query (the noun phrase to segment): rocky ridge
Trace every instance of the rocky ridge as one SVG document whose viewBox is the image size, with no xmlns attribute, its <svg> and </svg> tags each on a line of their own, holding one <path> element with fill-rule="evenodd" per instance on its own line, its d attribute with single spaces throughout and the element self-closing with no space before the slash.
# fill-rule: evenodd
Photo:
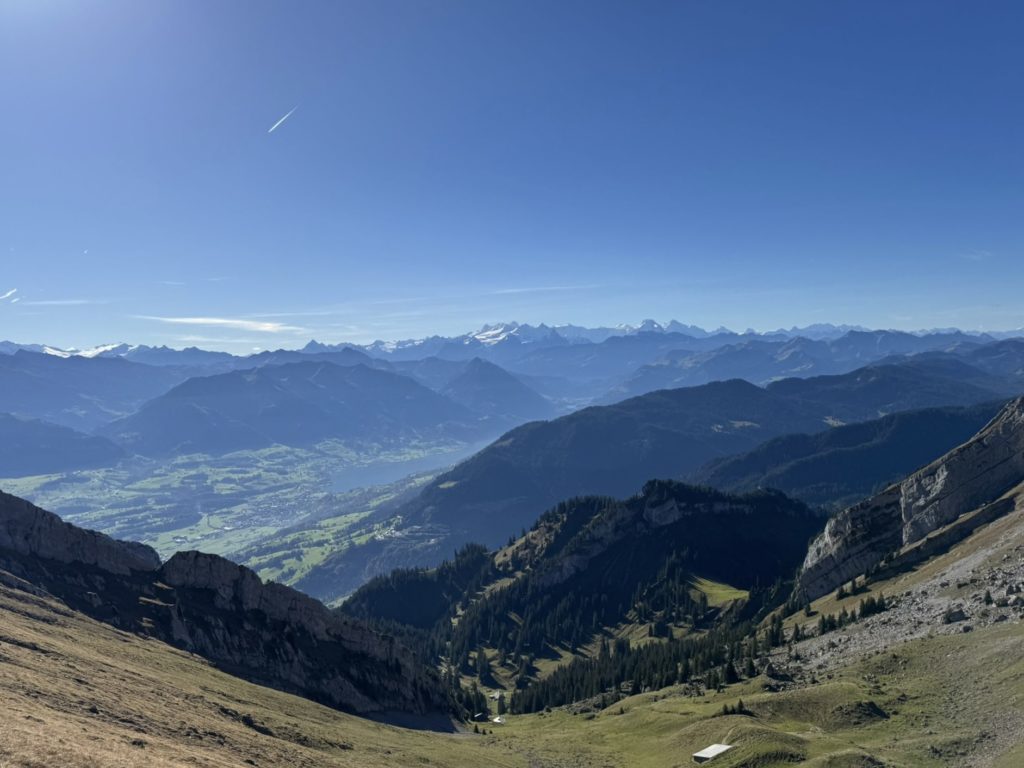
<svg viewBox="0 0 1024 768">
<path fill-rule="evenodd" d="M 24 555 L 30 555 L 67 564 L 76 562 L 94 566 L 114 574 L 127 575 L 134 571 L 154 571 L 161 566 L 160 560 L 155 550 L 143 544 L 116 540 L 102 533 L 82 529 L 64 522 L 56 515 L 44 511 L 24 500 L 0 491 L 0 550 L 8 550 Z"/>
<path fill-rule="evenodd" d="M 903 548 L 913 545 L 962 516 L 996 500 L 1024 478 L 1024 397 L 1010 403 L 971 440 L 879 494 L 833 516 L 823 531 L 811 544 L 799 578 L 798 590 L 805 599 L 815 599 L 894 556 Z"/>
<path fill-rule="evenodd" d="M 73 608 L 124 630 L 150 636 L 202 656 L 229 672 L 345 710 L 362 714 L 405 712 L 419 715 L 447 711 L 448 705 L 442 686 L 431 671 L 422 668 L 404 646 L 355 619 L 333 612 L 312 598 L 283 585 L 262 582 L 254 572 L 218 556 L 196 552 L 179 552 L 162 565 L 153 549 L 75 527 L 24 500 L 0 492 L 0 573 L 5 584 L 47 592 Z"/>
</svg>

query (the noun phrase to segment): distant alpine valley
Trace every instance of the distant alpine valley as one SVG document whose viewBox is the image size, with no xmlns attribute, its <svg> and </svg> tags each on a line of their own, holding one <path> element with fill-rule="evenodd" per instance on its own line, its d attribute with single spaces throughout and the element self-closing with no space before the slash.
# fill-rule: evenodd
<svg viewBox="0 0 1024 768">
<path fill-rule="evenodd" d="M 81 351 L 5 343 L 0 358 L 0 695 L 16 726 L 0 728 L 0 753 L 39 759 L 43 723 L 60 733 L 60 754 L 91 766 L 99 748 L 133 766 L 143 752 L 200 762 L 330 765 L 624 765 L 679 766 L 678 750 L 730 766 L 1014 765 L 1024 727 L 1001 703 L 1020 696 L 1017 673 L 994 675 L 981 662 L 990 655 L 1023 659 L 1024 339 L 948 331 L 915 334 L 826 326 L 756 335 L 646 322 L 633 329 L 495 325 L 465 336 L 359 346 L 319 344 L 246 356 L 119 344 Z"/>
<path fill-rule="evenodd" d="M 434 567 L 400 568 L 372 577 L 336 609 L 217 555 L 187 550 L 162 559 L 151 547 L 77 527 L 17 496 L 0 494 L 0 692 L 8 718 L 0 732 L 0 750 L 24 764 L 106 765 L 114 754 L 131 765 L 152 754 L 169 764 L 257 763 L 353 766 L 502 764 L 515 766 L 628 765 L 645 748 L 644 766 L 679 766 L 679 752 L 701 756 L 714 746 L 720 765 L 1009 765 L 1019 758 L 1023 722 L 1005 705 L 1020 698 L 1024 615 L 1024 397 L 1000 405 L 931 408 L 769 441 L 777 450 L 754 450 L 700 470 L 742 479 L 759 470 L 800 484 L 804 472 L 822 471 L 826 487 L 836 462 L 864 468 L 835 498 L 881 482 L 882 490 L 830 515 L 778 490 L 723 491 L 668 479 L 650 479 L 630 496 L 577 495 L 552 505 L 522 531 L 494 547 L 469 542 Z M 886 478 L 915 428 L 942 454 L 891 483 Z"/>
<path fill-rule="evenodd" d="M 962 438 L 1003 400 L 1024 391 L 1024 340 L 1014 335 L 940 331 L 911 333 L 827 325 L 744 333 L 648 320 L 634 326 L 602 327 L 496 324 L 465 335 L 356 345 L 310 342 L 302 348 L 240 356 L 196 348 L 176 349 L 119 343 L 81 350 L 8 342 L 0 344 L 0 472 L 3 487 L 98 530 L 147 542 L 165 556 L 189 547 L 241 558 L 264 574 L 335 601 L 391 567 L 433 563 L 468 541 L 494 546 L 533 523 L 539 511 L 573 494 L 633 494 L 651 477 L 685 479 L 743 490 L 774 486 L 825 510 L 858 500 Z"/>
</svg>

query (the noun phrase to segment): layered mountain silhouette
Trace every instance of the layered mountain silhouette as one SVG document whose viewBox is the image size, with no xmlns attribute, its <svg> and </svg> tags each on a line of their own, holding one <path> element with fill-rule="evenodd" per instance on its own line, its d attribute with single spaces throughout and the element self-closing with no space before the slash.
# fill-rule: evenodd
<svg viewBox="0 0 1024 768">
<path fill-rule="evenodd" d="M 0 355 L 0 410 L 29 418 L 36 418 L 84 431 L 88 431 L 134 411 L 145 402 L 166 392 L 188 377 L 172 369 L 145 365 L 118 358 L 59 357 L 35 352 L 19 351 L 10 355 Z"/>
<path fill-rule="evenodd" d="M 456 546 L 472 540 L 493 547 L 535 520 L 539 513 L 564 498 L 592 494 L 626 497 L 651 478 L 683 478 L 715 458 L 747 452 L 767 440 L 789 434 L 822 432 L 834 425 L 867 420 L 889 413 L 937 406 L 981 404 L 1003 398 L 1014 384 L 956 360 L 943 359 L 921 363 L 912 360 L 873 366 L 843 375 L 786 380 L 761 388 L 740 379 L 696 387 L 659 391 L 611 405 L 588 408 L 552 421 L 525 425 L 509 432 L 471 458 L 432 481 L 417 497 L 394 510 L 403 520 L 398 535 L 332 555 L 306 577 L 301 586 L 319 595 L 327 582 L 344 594 L 374 575 L 397 566 L 436 563 Z"/>
<path fill-rule="evenodd" d="M 383 444 L 407 437 L 465 437 L 477 433 L 473 413 L 404 376 L 360 365 L 340 366 L 317 360 L 189 379 L 166 394 L 145 404 L 137 413 L 104 427 L 101 432 L 134 452 L 155 456 L 183 453 L 215 453 L 265 447 L 276 443 L 306 447 L 324 439 L 356 440 Z"/>
<path fill-rule="evenodd" d="M 106 466 L 116 461 L 124 455 L 124 451 L 112 442 L 102 437 L 87 435 L 65 427 L 34 419 L 26 419 L 0 413 L 0 476 L 7 477 L 48 474 Z"/>
<path fill-rule="evenodd" d="M 879 419 L 836 427 L 819 433 L 789 435 L 767 441 L 750 452 L 715 460 L 688 476 L 690 481 L 740 493 L 761 488 L 775 488 L 810 504 L 830 507 L 843 506 L 867 497 L 969 439 L 999 411 L 1001 404 L 990 403 L 971 407 L 927 409 L 893 414 Z"/>
<path fill-rule="evenodd" d="M 651 364 L 642 366 L 604 397 L 605 403 L 663 388 L 690 386 L 731 378 L 743 378 L 756 384 L 767 384 L 775 380 L 845 373 L 888 359 L 928 356 L 952 356 L 989 373 L 1001 376 L 1019 376 L 1024 367 L 1010 365 L 1010 359 L 1019 360 L 1019 340 L 991 343 L 959 332 L 918 335 L 888 331 L 853 331 L 838 338 L 813 340 L 801 337 L 789 339 L 747 339 L 706 350 L 676 349 Z"/>
</svg>

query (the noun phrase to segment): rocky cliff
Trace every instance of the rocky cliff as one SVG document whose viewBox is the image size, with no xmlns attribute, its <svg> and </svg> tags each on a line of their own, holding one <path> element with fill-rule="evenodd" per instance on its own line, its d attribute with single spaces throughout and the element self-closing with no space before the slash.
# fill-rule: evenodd
<svg viewBox="0 0 1024 768">
<path fill-rule="evenodd" d="M 798 589 L 806 599 L 815 599 L 877 565 L 903 548 L 920 541 L 931 533 L 955 521 L 960 517 L 994 501 L 1024 480 L 1024 397 L 1011 402 L 971 440 L 874 497 L 844 510 L 831 518 L 823 531 L 811 544 L 799 578 Z"/>
<path fill-rule="evenodd" d="M 71 607 L 125 630 L 147 635 L 202 656 L 228 672 L 310 698 L 340 709 L 365 714 L 391 711 L 424 714 L 448 710 L 445 690 L 432 671 L 422 668 L 404 646 L 359 621 L 330 610 L 317 601 L 293 589 L 273 583 L 264 584 L 254 572 L 220 557 L 196 552 L 179 552 L 162 565 L 153 549 L 75 527 L 17 497 L 0 493 L 0 570 L 59 598 Z"/>
<path fill-rule="evenodd" d="M 81 563 L 95 566 L 114 574 L 128 575 L 133 571 L 153 571 L 160 567 L 160 559 L 152 548 L 138 543 L 115 540 L 101 533 L 81 529 L 62 521 L 58 516 L 44 511 L 24 500 L 0 491 L 0 550 L 6 550 L 64 563 Z"/>
</svg>

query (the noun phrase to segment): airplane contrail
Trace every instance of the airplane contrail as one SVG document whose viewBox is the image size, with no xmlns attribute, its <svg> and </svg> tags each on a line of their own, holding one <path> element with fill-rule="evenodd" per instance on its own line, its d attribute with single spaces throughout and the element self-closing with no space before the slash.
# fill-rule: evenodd
<svg viewBox="0 0 1024 768">
<path fill-rule="evenodd" d="M 8 291 L 0 296 L 0 300 L 4 300 L 9 298 L 17 292 L 17 288 Z"/>
<path fill-rule="evenodd" d="M 268 134 L 272 133 L 292 115 L 297 109 L 297 105 L 287 113 L 276 122 L 270 128 L 267 132 Z"/>
</svg>

